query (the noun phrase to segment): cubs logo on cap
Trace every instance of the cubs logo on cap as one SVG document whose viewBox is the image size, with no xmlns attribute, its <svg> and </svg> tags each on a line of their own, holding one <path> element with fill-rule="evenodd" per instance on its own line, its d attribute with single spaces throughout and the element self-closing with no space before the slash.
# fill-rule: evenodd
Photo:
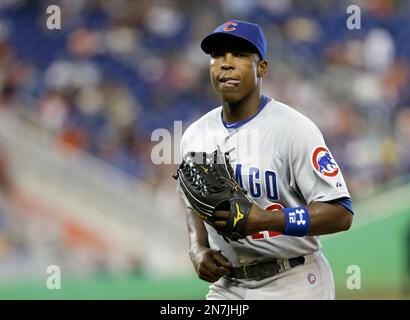
<svg viewBox="0 0 410 320">
<path fill-rule="evenodd" d="M 260 26 L 256 24 L 249 22 L 237 20 L 230 20 L 217 27 L 214 31 L 206 36 L 201 42 L 201 47 L 204 52 L 209 54 L 217 47 L 223 46 L 226 42 L 227 38 L 234 38 L 242 41 L 248 44 L 259 54 L 262 59 L 266 59 L 267 55 L 267 46 L 264 34 Z"/>
<path fill-rule="evenodd" d="M 224 31 L 228 32 L 236 30 L 235 26 L 239 25 L 234 21 L 230 21 L 226 23 L 223 28 Z"/>
<path fill-rule="evenodd" d="M 312 154 L 312 164 L 315 170 L 321 174 L 327 177 L 334 177 L 338 175 L 339 171 L 338 165 L 337 164 L 333 158 L 330 152 L 327 148 L 326 148 L 322 146 L 315 148 Z"/>
</svg>

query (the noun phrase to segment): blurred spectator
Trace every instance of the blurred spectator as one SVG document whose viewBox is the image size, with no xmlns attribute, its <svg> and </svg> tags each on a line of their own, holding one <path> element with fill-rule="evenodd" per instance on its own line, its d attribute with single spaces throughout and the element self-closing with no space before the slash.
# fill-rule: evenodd
<svg viewBox="0 0 410 320">
<path fill-rule="evenodd" d="M 399 169 L 399 173 L 403 175 L 408 173 L 410 170 L 410 106 L 402 109 L 397 113 L 395 121 L 396 135 L 396 139 L 398 147 L 397 154 L 398 152 Z"/>
<path fill-rule="evenodd" d="M 67 118 L 69 111 L 69 107 L 67 102 L 61 94 L 57 91 L 50 91 L 45 93 L 43 97 L 39 101 L 39 116 L 41 120 L 43 126 L 49 130 L 54 133 L 59 133 L 63 128 L 65 122 Z"/>
<path fill-rule="evenodd" d="M 11 190 L 12 185 L 11 182 L 9 170 L 6 155 L 4 148 L 0 145 L 0 194 L 8 194 Z"/>
</svg>

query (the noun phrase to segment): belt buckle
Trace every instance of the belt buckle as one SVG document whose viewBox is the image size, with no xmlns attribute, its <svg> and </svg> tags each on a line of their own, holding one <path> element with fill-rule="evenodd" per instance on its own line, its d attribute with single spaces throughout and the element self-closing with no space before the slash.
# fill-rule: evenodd
<svg viewBox="0 0 410 320">
<path fill-rule="evenodd" d="M 278 272 L 280 268 L 279 264 L 277 263 L 277 259 L 274 260 L 261 262 L 261 261 L 250 264 L 246 266 L 246 267 L 256 265 L 258 269 L 257 270 L 257 276 L 255 277 L 248 277 L 245 267 L 245 266 L 243 266 L 244 268 L 244 272 L 247 279 L 260 280 L 270 277 L 278 273 Z"/>
<path fill-rule="evenodd" d="M 254 278 L 248 277 L 248 275 L 246 271 L 247 268 L 249 267 L 258 265 L 258 263 L 249 263 L 251 264 L 246 264 L 242 266 L 243 271 L 246 279 L 256 279 L 258 278 Z"/>
</svg>

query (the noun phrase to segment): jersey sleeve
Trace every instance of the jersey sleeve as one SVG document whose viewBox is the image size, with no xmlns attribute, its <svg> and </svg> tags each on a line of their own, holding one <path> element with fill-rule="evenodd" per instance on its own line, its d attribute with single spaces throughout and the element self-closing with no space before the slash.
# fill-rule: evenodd
<svg viewBox="0 0 410 320">
<path fill-rule="evenodd" d="M 192 208 L 192 207 L 184 193 L 180 185 L 180 179 L 177 180 L 177 185 L 176 189 L 179 194 L 184 202 L 186 207 L 188 208 Z M 183 157 L 186 152 L 187 151 L 184 151 L 186 143 L 187 135 L 187 133 L 185 133 L 182 138 L 181 140 L 180 147 L 180 158 L 182 162 Z"/>
<path fill-rule="evenodd" d="M 307 204 L 317 201 L 325 202 L 344 197 L 350 197 L 348 190 L 341 171 L 329 148 L 326 145 L 323 137 L 319 129 L 311 121 L 306 118 L 305 121 L 295 121 L 290 136 L 289 149 L 290 187 L 303 197 Z"/>
</svg>

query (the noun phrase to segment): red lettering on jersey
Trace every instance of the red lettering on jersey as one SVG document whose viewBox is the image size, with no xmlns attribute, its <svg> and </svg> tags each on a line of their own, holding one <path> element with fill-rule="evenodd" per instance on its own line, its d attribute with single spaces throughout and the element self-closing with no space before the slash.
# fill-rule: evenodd
<svg viewBox="0 0 410 320">
<path fill-rule="evenodd" d="M 259 232 L 257 233 L 252 235 L 252 240 L 257 240 L 266 238 L 265 237 L 265 236 L 264 232 Z"/>
</svg>

